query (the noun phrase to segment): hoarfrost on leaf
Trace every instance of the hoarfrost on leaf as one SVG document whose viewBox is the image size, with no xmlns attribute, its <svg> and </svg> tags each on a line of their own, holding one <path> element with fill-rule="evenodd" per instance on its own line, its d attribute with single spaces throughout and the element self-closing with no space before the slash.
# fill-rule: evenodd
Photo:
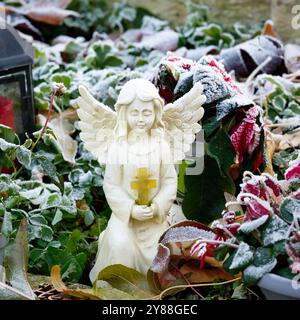
<svg viewBox="0 0 300 320">
<path fill-rule="evenodd" d="M 262 232 L 262 237 L 263 245 L 266 246 L 272 245 L 281 240 L 285 240 L 287 237 L 287 233 L 289 226 L 287 226 L 289 225 L 276 215 L 273 215 L 270 220 L 269 220 L 265 226 L 264 230 Z"/>
<path fill-rule="evenodd" d="M 242 269 L 247 265 L 253 260 L 254 256 L 253 252 L 248 244 L 244 242 L 239 243 L 239 247 L 236 252 L 234 256 L 233 260 L 229 268 L 230 270 L 241 269 Z"/>
<path fill-rule="evenodd" d="M 264 265 L 260 266 L 251 265 L 246 268 L 243 273 L 243 278 L 246 286 L 253 285 L 255 285 L 259 279 L 260 279 L 266 274 L 272 271 L 275 266 L 276 266 L 277 262 L 276 258 L 275 257 L 272 261 Z"/>
<path fill-rule="evenodd" d="M 241 232 L 247 234 L 257 229 L 261 226 L 268 220 L 269 216 L 268 215 L 264 215 L 259 218 L 255 220 L 245 222 L 239 227 L 238 232 Z"/>
</svg>

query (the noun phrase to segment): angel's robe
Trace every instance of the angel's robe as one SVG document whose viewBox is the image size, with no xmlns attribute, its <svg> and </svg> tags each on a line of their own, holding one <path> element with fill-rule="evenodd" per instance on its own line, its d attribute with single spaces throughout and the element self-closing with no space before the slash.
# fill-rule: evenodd
<svg viewBox="0 0 300 320">
<path fill-rule="evenodd" d="M 144 274 L 146 274 L 157 252 L 158 241 L 163 232 L 169 227 L 167 220 L 167 215 L 176 197 L 177 191 L 177 174 L 174 165 L 170 159 L 170 149 L 168 143 L 162 139 L 151 140 L 149 144 L 141 143 L 136 143 L 132 146 L 127 143 L 120 144 L 116 143 L 112 144 L 108 152 L 108 154 L 103 187 L 107 201 L 112 211 L 106 230 L 99 236 L 98 251 L 95 264 L 90 273 L 90 279 L 92 283 L 96 280 L 98 275 L 101 270 L 110 265 L 117 264 L 121 264 L 134 269 Z M 158 209 L 157 215 L 150 219 L 142 221 L 131 218 L 132 208 L 138 197 L 138 191 L 132 188 L 132 181 L 136 180 L 138 169 L 146 166 L 151 175 L 150 180 L 156 180 L 156 186 L 149 190 L 149 199 L 151 203 L 155 203 Z"/>
</svg>

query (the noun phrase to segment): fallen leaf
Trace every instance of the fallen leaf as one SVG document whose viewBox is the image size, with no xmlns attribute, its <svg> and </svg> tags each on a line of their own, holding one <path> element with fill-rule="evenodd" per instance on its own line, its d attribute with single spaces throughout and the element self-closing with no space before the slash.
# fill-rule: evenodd
<svg viewBox="0 0 300 320">
<path fill-rule="evenodd" d="M 180 268 L 180 272 L 185 275 L 189 281 L 189 282 L 194 283 L 208 283 L 213 282 L 216 280 L 231 280 L 235 278 L 230 274 L 228 273 L 223 269 L 221 268 L 203 269 L 199 269 L 199 267 L 192 266 L 187 264 L 185 264 Z"/>
<path fill-rule="evenodd" d="M 266 35 L 271 36 L 277 38 L 278 38 L 278 34 L 275 32 L 274 28 L 274 24 L 272 20 L 267 20 L 264 25 L 262 33 L 262 35 Z"/>
<path fill-rule="evenodd" d="M 143 291 L 143 297 L 152 298 L 154 294 L 143 290 L 135 286 L 132 278 L 128 280 L 128 270 L 126 271 L 124 275 L 118 274 L 118 270 L 125 271 L 123 270 L 127 269 L 134 270 L 124 266 L 116 265 L 106 268 L 107 270 L 104 269 L 102 276 L 109 278 L 117 287 L 121 287 L 126 290 L 131 286 L 135 287 L 132 295 L 126 292 L 117 288 L 109 287 L 98 287 L 83 289 L 72 289 L 67 287 L 64 283 L 61 278 L 60 265 L 54 265 L 51 270 L 51 280 L 52 284 L 57 291 L 70 296 L 80 299 L 87 300 L 85 299 L 96 300 L 135 300 L 141 298 L 141 291 Z M 117 271 L 114 273 L 110 272 L 113 270 Z M 137 276 L 134 272 L 133 277 Z M 133 270 L 140 275 L 139 276 L 144 276 Z"/>
<path fill-rule="evenodd" d="M 27 220 L 23 219 L 21 222 L 15 241 L 13 243 L 6 247 L 5 254 L 5 261 L 6 279 L 11 285 L 15 289 L 23 293 L 24 295 L 33 299 L 36 297 L 28 281 L 27 274 L 28 252 L 27 229 Z"/>
<path fill-rule="evenodd" d="M 77 12 L 65 9 L 69 4 L 71 0 L 52 0 L 54 1 L 46 0 L 33 0 L 20 7 L 16 7 L 8 6 L 5 7 L 7 13 L 16 13 L 21 14 L 34 21 L 48 24 L 57 26 L 62 24 L 65 18 L 69 16 L 73 16 L 78 17 L 80 16 Z"/>
</svg>

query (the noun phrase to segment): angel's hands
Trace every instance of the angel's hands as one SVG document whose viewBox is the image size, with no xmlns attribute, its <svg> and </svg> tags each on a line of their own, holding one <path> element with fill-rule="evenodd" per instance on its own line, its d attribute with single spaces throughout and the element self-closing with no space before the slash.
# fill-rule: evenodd
<svg viewBox="0 0 300 320">
<path fill-rule="evenodd" d="M 150 219 L 152 219 L 154 214 L 153 215 L 153 210 L 151 206 L 150 207 L 145 205 L 133 205 L 131 214 L 132 218 L 140 221 L 144 221 Z"/>
</svg>

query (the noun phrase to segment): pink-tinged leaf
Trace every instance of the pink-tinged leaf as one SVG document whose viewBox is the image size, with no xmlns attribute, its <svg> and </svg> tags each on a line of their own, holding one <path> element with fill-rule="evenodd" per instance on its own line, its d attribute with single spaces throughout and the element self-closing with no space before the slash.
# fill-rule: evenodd
<svg viewBox="0 0 300 320">
<path fill-rule="evenodd" d="M 233 223 L 235 220 L 236 216 L 235 212 L 231 211 L 224 211 L 222 214 L 224 220 L 228 223 Z"/>
<path fill-rule="evenodd" d="M 273 192 L 276 197 L 280 196 L 282 193 L 280 186 L 278 182 L 274 177 L 269 174 L 265 173 L 262 174 L 262 175 L 265 179 L 265 183 Z"/>
<path fill-rule="evenodd" d="M 268 202 L 252 194 L 248 193 L 240 193 L 237 198 L 237 201 L 242 205 L 246 205 L 247 209 L 247 220 L 254 220 L 264 215 L 269 215 L 269 216 L 273 214 L 273 210 Z"/>
<path fill-rule="evenodd" d="M 256 148 L 259 144 L 260 134 L 262 129 L 255 123 L 257 118 L 260 114 L 260 108 L 257 106 L 253 106 L 246 112 L 244 117 L 241 123 L 236 126 L 235 127 L 231 135 L 231 140 L 235 150 L 237 154 L 239 163 L 243 163 L 244 155 L 247 154 L 251 155 Z"/>
<path fill-rule="evenodd" d="M 252 172 L 246 171 L 244 173 L 243 182 L 241 185 L 241 192 L 244 193 L 250 193 L 259 197 L 259 198 L 263 198 L 265 199 L 267 198 L 266 193 L 266 191 L 264 187 L 263 180 L 262 176 L 258 176 L 253 174 Z"/>
<path fill-rule="evenodd" d="M 300 261 L 296 261 L 294 262 L 290 265 L 290 269 L 291 269 L 293 273 L 300 273 Z"/>
<path fill-rule="evenodd" d="M 295 160 L 290 163 L 290 167 L 286 170 L 285 175 L 285 179 L 288 180 L 299 178 L 300 178 L 300 153 L 299 155 L 296 160 Z"/>
</svg>

